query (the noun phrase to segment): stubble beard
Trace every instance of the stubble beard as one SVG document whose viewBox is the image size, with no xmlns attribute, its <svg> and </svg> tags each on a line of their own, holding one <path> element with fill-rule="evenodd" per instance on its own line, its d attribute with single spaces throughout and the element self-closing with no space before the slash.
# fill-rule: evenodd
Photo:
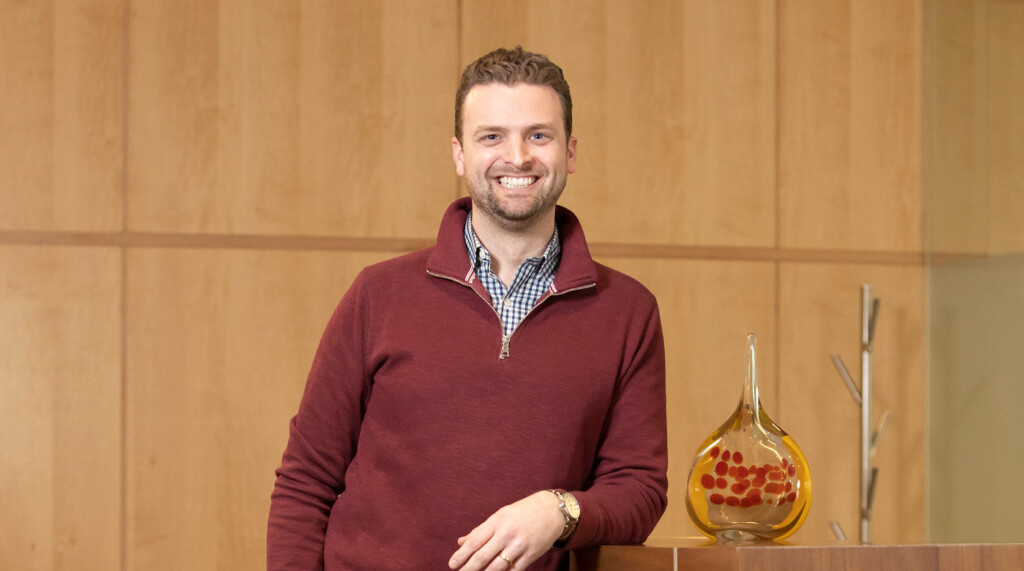
<svg viewBox="0 0 1024 571">
<path fill-rule="evenodd" d="M 498 185 L 492 176 L 465 178 L 468 190 L 476 208 L 481 210 L 505 231 L 519 231 L 527 228 L 542 218 L 556 206 L 567 180 L 549 179 L 538 181 L 542 186 L 536 189 L 528 204 L 522 205 L 514 204 L 499 197 L 492 185 Z"/>
</svg>

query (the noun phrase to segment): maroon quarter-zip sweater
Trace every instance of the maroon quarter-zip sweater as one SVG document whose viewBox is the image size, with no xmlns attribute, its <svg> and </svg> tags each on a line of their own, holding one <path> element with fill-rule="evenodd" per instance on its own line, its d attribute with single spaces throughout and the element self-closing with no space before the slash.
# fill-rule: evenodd
<svg viewBox="0 0 1024 571">
<path fill-rule="evenodd" d="M 502 327 L 487 295 L 473 275 L 462 232 L 471 201 L 460 198 L 446 212 L 434 247 L 371 266 L 357 277 L 329 321 L 313 363 L 273 490 L 268 531 L 268 569 L 444 569 L 463 536 L 501 507 L 543 489 L 562 488 L 574 492 L 581 506 L 580 523 L 568 547 L 643 542 L 666 508 L 667 465 L 664 350 L 656 299 L 636 280 L 592 261 L 577 217 L 559 206 L 556 216 L 563 252 L 551 293 L 545 294 L 508 340 L 508 356 L 502 360 Z M 558 569 L 567 566 L 565 552 L 551 551 L 530 569 Z"/>
</svg>

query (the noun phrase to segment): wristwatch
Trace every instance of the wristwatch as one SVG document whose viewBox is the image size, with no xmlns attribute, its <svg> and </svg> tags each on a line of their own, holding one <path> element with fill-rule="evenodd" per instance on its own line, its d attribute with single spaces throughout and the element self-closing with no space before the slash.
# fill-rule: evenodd
<svg viewBox="0 0 1024 571">
<path fill-rule="evenodd" d="M 562 533 L 554 543 L 553 548 L 558 549 L 563 548 L 571 538 L 576 529 L 580 515 L 580 507 L 575 497 L 570 493 L 564 490 L 558 489 L 551 489 L 550 491 L 558 498 L 560 503 L 559 508 L 565 520 L 565 526 Z"/>
</svg>

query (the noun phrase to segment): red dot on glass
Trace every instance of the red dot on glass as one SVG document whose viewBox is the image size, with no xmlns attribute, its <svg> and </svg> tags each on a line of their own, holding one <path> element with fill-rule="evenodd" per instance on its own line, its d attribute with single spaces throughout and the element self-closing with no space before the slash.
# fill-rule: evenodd
<svg viewBox="0 0 1024 571">
<path fill-rule="evenodd" d="M 741 452 L 738 451 L 733 454 L 733 461 L 737 464 L 741 464 L 743 461 L 743 456 Z"/>
<path fill-rule="evenodd" d="M 711 449 L 710 453 L 709 453 L 711 458 L 715 458 L 719 455 L 720 450 L 718 446 L 716 446 Z"/>
<path fill-rule="evenodd" d="M 716 487 L 720 489 L 725 489 L 728 485 L 728 483 L 726 479 L 721 477 L 716 480 Z"/>
<path fill-rule="evenodd" d="M 735 466 L 731 466 L 729 467 L 728 468 L 728 474 L 733 477 L 737 477 L 737 467 Z"/>
<path fill-rule="evenodd" d="M 720 476 L 724 476 L 728 471 L 728 465 L 723 461 L 719 461 L 715 468 L 715 473 Z"/>
<path fill-rule="evenodd" d="M 788 459 L 784 458 L 783 457 L 781 464 L 782 467 L 785 468 L 789 465 Z"/>
<path fill-rule="evenodd" d="M 791 465 L 787 468 L 787 472 L 789 476 L 794 476 L 796 471 L 795 466 Z"/>
<path fill-rule="evenodd" d="M 745 497 L 740 499 L 740 506 L 746 508 L 751 507 L 752 503 L 750 498 Z"/>
<path fill-rule="evenodd" d="M 725 501 L 724 497 L 720 494 L 712 494 L 709 498 L 710 502 L 717 505 L 721 505 Z"/>
<path fill-rule="evenodd" d="M 733 493 L 737 494 L 741 494 L 743 493 L 745 489 L 741 484 L 737 483 L 733 484 L 730 488 Z"/>
<path fill-rule="evenodd" d="M 701 482 L 702 486 L 706 489 L 713 489 L 716 482 L 714 476 L 708 474 L 704 474 L 701 478 Z"/>
<path fill-rule="evenodd" d="M 766 479 L 763 477 L 755 477 L 752 482 L 752 485 L 757 488 L 763 487 L 766 483 Z"/>
<path fill-rule="evenodd" d="M 737 476 L 741 478 L 745 478 L 749 475 L 749 470 L 745 467 L 740 465 L 737 469 Z"/>
<path fill-rule="evenodd" d="M 726 450 L 722 453 L 722 459 L 726 461 L 728 461 L 729 460 L 731 455 L 730 451 Z"/>
<path fill-rule="evenodd" d="M 792 491 L 792 482 L 787 481 L 785 485 L 785 491 L 788 492 Z"/>
<path fill-rule="evenodd" d="M 787 501 L 792 502 L 794 502 L 796 497 L 796 493 L 794 492 L 790 492 L 786 497 Z"/>
<path fill-rule="evenodd" d="M 738 497 L 730 496 L 725 499 L 725 503 L 730 506 L 735 506 L 739 505 L 740 501 Z"/>
</svg>

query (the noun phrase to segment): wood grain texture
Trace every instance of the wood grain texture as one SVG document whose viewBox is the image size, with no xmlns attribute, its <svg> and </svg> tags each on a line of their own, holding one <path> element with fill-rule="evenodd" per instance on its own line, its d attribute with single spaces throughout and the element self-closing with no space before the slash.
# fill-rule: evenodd
<svg viewBox="0 0 1024 571">
<path fill-rule="evenodd" d="M 430 1 L 249 3 L 235 0 L 202 3 L 134 3 L 130 30 L 129 223 L 132 230 L 176 232 L 224 232 L 433 238 L 438 211 L 457 196 L 450 146 L 455 68 L 457 14 L 454 2 Z"/>
<path fill-rule="evenodd" d="M 988 179 L 992 225 L 992 237 L 989 252 L 995 254 L 1024 251 L 1024 103 L 1024 64 L 1024 2 L 1017 0 L 989 0 L 986 7 L 987 99 L 984 103 L 987 114 L 987 139 L 986 152 L 989 158 Z"/>
<path fill-rule="evenodd" d="M 775 371 L 777 340 L 775 336 L 775 271 L 773 263 L 758 262 L 651 260 L 610 258 L 600 260 L 640 280 L 654 293 L 658 300 L 666 346 L 668 428 L 669 432 L 669 503 L 667 511 L 653 533 L 656 538 L 698 534 L 685 509 L 685 495 L 690 466 L 699 445 L 733 413 L 741 395 L 747 369 L 746 335 L 752 332 L 759 335 L 760 370 L 762 374 L 762 401 L 769 412 L 779 404 Z"/>
<path fill-rule="evenodd" d="M 574 132 L 579 138 L 577 173 L 570 177 L 563 202 L 587 220 L 591 240 L 618 243 L 772 246 L 775 240 L 774 194 L 775 174 L 775 59 L 774 2 L 719 3 L 666 0 L 640 3 L 617 0 L 596 4 L 579 0 L 554 4 L 536 1 L 516 5 L 490 2 L 464 3 L 461 61 L 465 64 L 495 47 L 523 44 L 526 49 L 544 53 L 564 68 L 574 97 Z"/>
<path fill-rule="evenodd" d="M 991 231 L 986 166 L 987 161 L 981 109 L 986 90 L 984 68 L 985 54 L 983 17 L 985 2 L 925 2 L 924 15 L 925 29 L 923 51 L 924 87 L 923 100 L 923 184 L 927 198 L 923 203 L 926 249 L 932 252 L 967 253 L 983 254 L 988 251 Z"/>
<path fill-rule="evenodd" d="M 5 436 L 0 458 L 6 479 L 0 501 L 0 568 L 26 570 L 69 569 L 119 569 L 121 565 L 121 414 L 120 252 L 112 248 L 0 247 L 0 431 Z"/>
<path fill-rule="evenodd" d="M 122 0 L 88 0 L 80 2 L 16 2 L 7 0 L 0 3 L 0 100 L 0 222 L 0 229 L 119 231 L 122 221 L 124 64 L 124 9 Z"/>
<path fill-rule="evenodd" d="M 1017 571 L 1024 562 L 1024 544 L 915 544 L 884 546 L 864 546 L 836 543 L 784 545 L 768 543 L 732 544 L 701 544 L 690 538 L 678 538 L 655 545 L 635 546 L 602 546 L 586 553 L 586 557 L 579 557 L 579 571 L 631 571 L 635 569 L 654 571 L 681 571 L 690 569 L 704 571 L 733 571 L 741 569 L 809 571 L 832 569 L 873 571 L 881 569 L 960 571 Z"/>
<path fill-rule="evenodd" d="M 993 571 L 1004 570 L 1011 571 L 1024 568 L 1024 547 L 1020 544 L 965 544 L 945 546 L 939 550 L 938 564 L 935 568 L 939 571 L 971 571 L 978 570 Z"/>
<path fill-rule="evenodd" d="M 288 419 L 297 411 L 306 376 L 323 327 L 359 269 L 388 255 L 377 253 L 306 253 L 217 250 L 213 251 L 137 249 L 128 253 L 126 396 L 128 543 L 129 569 L 253 569 L 265 566 L 266 521 L 275 472 L 286 444 Z"/>
<path fill-rule="evenodd" d="M 925 181 L 928 197 L 924 210 L 928 248 L 938 253 L 966 253 L 999 254 L 1024 250 L 1024 173 L 1024 109 L 1019 103 L 1024 97 L 1024 71 L 1019 64 L 1024 48 L 1020 32 L 1024 27 L 1024 3 L 1013 0 L 986 0 L 977 2 L 931 2 L 926 6 L 925 71 L 927 120 L 925 124 Z"/>
<path fill-rule="evenodd" d="M 826 549 L 785 548 L 781 549 L 766 548 L 744 549 L 737 549 L 738 563 L 737 569 L 755 568 L 766 571 L 778 571 L 840 569 L 868 570 L 897 569 L 904 571 L 931 571 L 937 568 L 937 552 L 934 548 L 924 547 L 919 548 L 882 546 L 845 546 Z"/>
<path fill-rule="evenodd" d="M 921 128 L 920 110 L 921 0 L 841 0 L 821 3 L 815 0 L 781 0 L 779 11 L 779 172 L 780 246 L 913 251 L 921 250 Z"/>
<path fill-rule="evenodd" d="M 810 514 L 803 527 L 793 537 L 794 541 L 823 542 L 834 538 L 828 522 L 836 520 L 850 539 L 859 539 L 860 411 L 828 358 L 833 352 L 843 359 L 856 382 L 860 380 L 861 284 L 871 283 L 874 296 L 881 299 L 873 355 L 873 408 L 876 421 L 886 409 L 892 413 L 878 446 L 874 464 L 880 468 L 873 513 L 872 540 L 877 543 L 911 542 L 924 540 L 925 470 L 925 394 L 924 350 L 925 275 L 922 267 L 860 266 L 785 263 L 781 265 L 780 292 L 781 335 L 780 374 L 782 410 L 778 420 L 803 449 L 810 467 L 814 493 Z"/>
</svg>

